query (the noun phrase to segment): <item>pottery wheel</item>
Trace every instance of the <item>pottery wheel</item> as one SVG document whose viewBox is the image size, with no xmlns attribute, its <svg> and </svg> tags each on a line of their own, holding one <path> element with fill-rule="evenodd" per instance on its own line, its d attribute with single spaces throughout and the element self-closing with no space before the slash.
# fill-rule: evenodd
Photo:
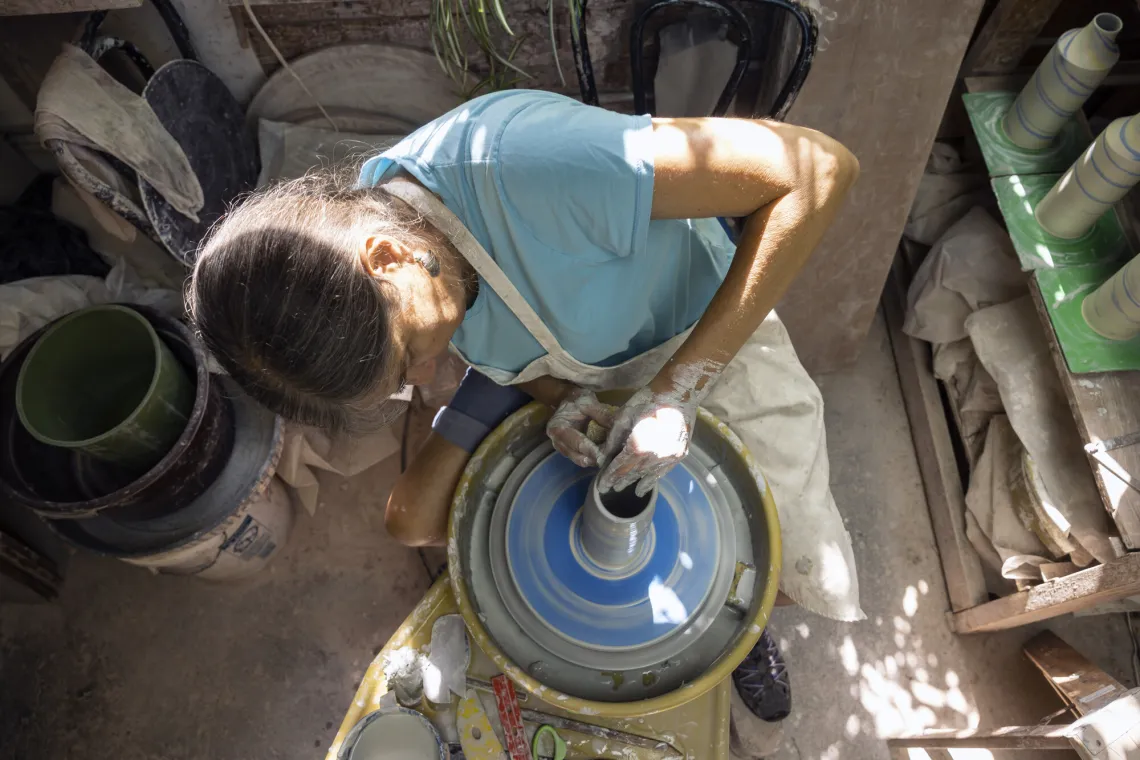
<svg viewBox="0 0 1140 760">
<path fill-rule="evenodd" d="M 736 559 L 730 535 L 723 535 L 731 522 L 723 512 L 726 505 L 713 499 L 687 466 L 676 467 L 661 482 L 650 531 L 637 558 L 627 567 L 612 571 L 595 563 L 582 548 L 582 508 L 596 470 L 577 467 L 547 443 L 534 450 L 515 470 L 496 501 L 491 523 L 490 546 L 493 576 L 507 606 L 521 627 L 551 652 L 585 667 L 642 667 L 677 654 L 691 636 L 698 635 L 711 623 L 711 616 L 699 614 L 724 604 Z"/>
<path fill-rule="evenodd" d="M 468 581 L 479 619 L 506 656 L 544 684 L 574 696 L 601 701 L 635 701 L 671 691 L 705 673 L 739 634 L 744 610 L 751 604 L 751 589 L 743 600 L 736 596 L 736 578 L 757 562 L 752 531 L 738 493 L 739 480 L 746 476 L 712 436 L 698 437 L 685 460 L 661 479 L 649 526 L 628 564 L 611 568 L 594 561 L 582 544 L 583 505 L 597 470 L 580 468 L 554 451 L 541 425 L 508 443 L 508 449 L 487 470 L 477 492 L 462 497 L 474 510 L 464 515 L 460 570 Z"/>
</svg>

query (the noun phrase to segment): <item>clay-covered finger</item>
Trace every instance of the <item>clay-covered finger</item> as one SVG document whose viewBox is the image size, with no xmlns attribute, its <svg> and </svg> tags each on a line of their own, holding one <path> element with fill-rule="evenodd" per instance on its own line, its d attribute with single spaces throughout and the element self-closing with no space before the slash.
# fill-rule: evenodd
<svg viewBox="0 0 1140 760">
<path fill-rule="evenodd" d="M 664 466 L 659 466 L 652 469 L 648 474 L 644 475 L 637 482 L 635 490 L 635 495 L 639 497 L 643 497 L 651 491 L 672 466 L 672 464 Z"/>
<path fill-rule="evenodd" d="M 579 466 L 586 467 L 597 466 L 601 458 L 601 451 L 599 447 L 583 435 L 577 448 L 578 453 L 584 457 L 585 463 Z"/>
<path fill-rule="evenodd" d="M 592 467 L 593 465 L 587 456 L 574 452 L 564 452 L 564 455 L 577 466 L 583 468 L 583 469 Z"/>
<path fill-rule="evenodd" d="M 599 491 L 621 491 L 631 485 L 639 479 L 639 473 L 645 461 L 645 455 L 638 453 L 627 446 L 611 463 L 606 472 L 606 477 L 599 482 Z"/>
<path fill-rule="evenodd" d="M 599 491 L 603 493 L 613 490 L 613 484 L 617 477 L 617 468 L 623 464 L 624 451 L 607 464 L 603 470 L 601 475 L 598 479 L 597 483 Z"/>
<path fill-rule="evenodd" d="M 626 448 L 626 444 L 633 427 L 632 420 L 623 415 L 618 415 L 606 439 L 605 444 L 602 448 L 602 456 L 607 461 L 616 460 Z"/>
<path fill-rule="evenodd" d="M 640 478 L 639 472 L 636 469 L 621 477 L 615 480 L 613 488 L 614 491 L 624 491 L 639 482 Z"/>
<path fill-rule="evenodd" d="M 560 429 L 548 434 L 556 450 L 579 466 L 584 467 L 597 466 L 601 453 L 600 448 L 577 430 L 569 429 Z"/>
</svg>

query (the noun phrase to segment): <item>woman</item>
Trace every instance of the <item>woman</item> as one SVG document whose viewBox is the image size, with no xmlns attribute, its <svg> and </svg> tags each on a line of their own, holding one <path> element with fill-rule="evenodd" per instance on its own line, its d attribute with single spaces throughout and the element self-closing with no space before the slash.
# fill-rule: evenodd
<svg viewBox="0 0 1140 760">
<path fill-rule="evenodd" d="M 602 466 L 602 488 L 648 488 L 685 455 L 699 404 L 729 424 L 752 451 L 767 476 L 780 512 L 784 552 L 782 592 L 811 610 L 845 621 L 862 618 L 850 542 L 829 491 L 822 403 L 772 309 L 827 229 L 858 172 L 858 163 L 844 147 L 818 132 L 785 124 L 733 119 L 655 119 L 611 113 L 552 93 L 510 90 L 472 100 L 365 163 L 355 185 L 317 176 L 252 197 L 230 214 L 204 244 L 189 290 L 190 309 L 205 340 L 227 370 L 255 397 L 285 416 L 329 427 L 365 427 L 383 420 L 384 400 L 405 382 L 413 382 L 449 346 L 491 381 L 515 386 L 556 409 L 548 429 L 557 450 L 582 466 Z M 388 515 L 410 544 L 443 538 L 449 493 L 434 499 L 405 487 Z M 417 471 L 435 473 L 436 491 L 447 491 L 438 474 L 461 466 L 467 452 L 435 442 L 418 459 Z M 635 387 L 636 393 L 617 411 L 598 402 L 593 390 Z M 715 217 L 746 217 L 739 240 L 734 247 Z M 591 419 L 610 429 L 604 444 L 596 446 L 584 434 Z M 416 513 L 410 532 L 399 516 L 399 506 Z"/>
</svg>

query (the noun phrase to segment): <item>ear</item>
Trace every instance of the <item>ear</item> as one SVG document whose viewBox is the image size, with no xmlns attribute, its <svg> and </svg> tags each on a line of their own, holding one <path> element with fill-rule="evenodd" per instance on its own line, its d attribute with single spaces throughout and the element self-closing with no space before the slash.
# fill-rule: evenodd
<svg viewBox="0 0 1140 760">
<path fill-rule="evenodd" d="M 389 273 L 400 266 L 407 264 L 415 264 L 414 250 L 397 239 L 384 235 L 372 234 L 364 237 L 361 241 L 358 253 L 361 263 L 366 271 L 373 276 Z"/>
</svg>

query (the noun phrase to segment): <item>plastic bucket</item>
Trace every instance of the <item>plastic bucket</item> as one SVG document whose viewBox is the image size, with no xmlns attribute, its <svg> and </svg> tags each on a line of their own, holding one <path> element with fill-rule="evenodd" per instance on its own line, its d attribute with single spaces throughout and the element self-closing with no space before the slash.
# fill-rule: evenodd
<svg viewBox="0 0 1140 760">
<path fill-rule="evenodd" d="M 172 448 L 187 424 L 194 401 L 194 387 L 182 367 L 148 321 L 131 308 L 115 305 L 103 305 L 77 311 L 54 324 L 33 347 L 17 379 L 16 406 L 21 423 L 34 438 L 49 445 L 80 450 L 92 456 L 142 472 L 153 466 Z"/>
<path fill-rule="evenodd" d="M 130 306 L 148 320 L 193 380 L 196 395 L 188 423 L 169 452 L 151 469 L 140 476 L 110 462 L 90 457 L 82 451 L 51 446 L 33 438 L 20 421 L 15 406 L 17 378 L 32 348 L 54 323 L 48 325 L 19 344 L 0 365 L 0 500 L 11 499 L 49 518 L 85 518 L 104 511 L 126 518 L 150 518 L 178 511 L 202 493 L 211 484 L 229 458 L 234 436 L 233 408 L 219 376 L 209 375 L 205 348 L 181 321 L 138 305 Z"/>
<path fill-rule="evenodd" d="M 295 520 L 293 506 L 285 486 L 275 477 L 267 482 L 264 491 L 244 502 L 219 525 L 172 548 L 149 555 L 122 558 L 125 562 L 166 574 L 193 575 L 206 580 L 223 581 L 246 577 L 257 573 L 267 565 L 288 540 Z"/>
<path fill-rule="evenodd" d="M 49 525 L 70 545 L 164 573 L 195 576 L 210 580 L 230 580 L 254 574 L 266 566 L 287 542 L 294 522 L 294 507 L 284 486 L 274 476 L 284 442 L 282 420 L 253 402 L 227 377 L 222 383 L 233 404 L 235 431 L 234 447 L 221 473 L 201 495 L 175 513 L 145 520 L 116 519 L 113 511 L 103 511 L 85 520 L 49 520 Z"/>
</svg>

